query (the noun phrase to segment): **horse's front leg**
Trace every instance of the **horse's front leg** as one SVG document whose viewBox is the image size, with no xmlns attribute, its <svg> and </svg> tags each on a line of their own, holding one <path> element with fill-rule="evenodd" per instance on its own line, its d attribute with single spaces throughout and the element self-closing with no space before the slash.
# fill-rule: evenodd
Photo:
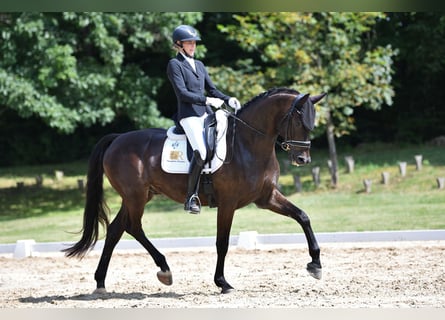
<svg viewBox="0 0 445 320">
<path fill-rule="evenodd" d="M 226 280 L 224 274 L 225 257 L 228 251 L 229 242 L 231 226 L 233 221 L 234 209 L 228 209 L 221 205 L 218 209 L 217 224 L 217 235 L 216 239 L 217 257 L 217 261 L 215 273 L 214 277 L 214 281 L 217 286 L 221 288 L 221 293 L 229 293 L 234 289 Z"/>
<path fill-rule="evenodd" d="M 297 221 L 301 225 L 308 243 L 309 251 L 312 261 L 307 264 L 307 270 L 311 276 L 317 279 L 321 279 L 322 275 L 322 268 L 320 260 L 320 249 L 311 226 L 310 220 L 306 213 L 294 205 L 289 201 L 276 189 L 274 189 L 268 201 L 263 202 L 261 201 L 256 202 L 257 206 L 266 209 L 268 209 L 279 214 L 287 216 Z"/>
</svg>

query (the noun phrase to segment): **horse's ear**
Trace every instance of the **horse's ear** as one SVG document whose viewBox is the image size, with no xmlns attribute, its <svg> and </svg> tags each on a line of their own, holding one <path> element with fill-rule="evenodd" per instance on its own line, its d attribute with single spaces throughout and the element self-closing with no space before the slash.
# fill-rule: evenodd
<svg viewBox="0 0 445 320">
<path fill-rule="evenodd" d="M 302 94 L 302 93 L 297 96 L 295 101 L 295 105 L 299 105 L 300 106 L 304 104 L 307 100 L 309 98 L 309 94 Z"/>
<path fill-rule="evenodd" d="M 315 104 L 317 103 L 324 98 L 327 94 L 328 93 L 323 93 L 315 96 L 311 96 L 310 98 L 312 103 Z"/>
</svg>

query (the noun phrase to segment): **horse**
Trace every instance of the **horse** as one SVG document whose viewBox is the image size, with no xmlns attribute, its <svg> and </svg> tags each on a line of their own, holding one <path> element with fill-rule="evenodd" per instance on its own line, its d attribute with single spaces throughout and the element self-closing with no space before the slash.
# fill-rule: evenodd
<svg viewBox="0 0 445 320">
<path fill-rule="evenodd" d="M 217 258 L 214 282 L 222 293 L 228 293 L 235 289 L 226 281 L 224 273 L 225 259 L 228 251 L 230 232 L 235 211 L 253 202 L 258 208 L 267 209 L 275 213 L 292 218 L 300 224 L 305 234 L 311 259 L 306 268 L 310 275 L 321 280 L 322 270 L 320 259 L 320 250 L 308 216 L 305 212 L 288 201 L 278 188 L 280 169 L 276 154 L 276 144 L 280 145 L 289 154 L 292 165 L 303 165 L 310 162 L 310 131 L 314 128 L 315 116 L 315 104 L 325 97 L 326 93 L 312 96 L 287 88 L 273 88 L 258 95 L 250 100 L 238 112 L 228 115 L 227 148 L 229 155 L 222 166 L 212 174 L 212 179 L 217 215 L 216 247 Z M 120 133 L 113 133 L 103 136 L 94 147 L 90 156 L 88 166 L 86 196 L 81 239 L 64 250 L 66 256 L 82 258 L 94 245 L 98 239 L 100 224 L 107 229 L 103 250 L 94 276 L 96 283 L 95 293 L 105 293 L 105 278 L 113 250 L 125 231 L 133 237 L 146 249 L 160 269 L 157 273 L 158 280 L 165 285 L 171 285 L 173 280 L 171 271 L 164 255 L 157 250 L 144 233 L 141 221 L 145 206 L 155 195 L 162 194 L 177 202 L 183 202 L 186 196 L 187 174 L 173 174 L 164 172 L 161 168 L 161 154 L 167 131 L 161 128 L 150 128 Z M 104 198 L 103 182 L 104 174 L 122 199 L 121 207 L 111 224 L 108 219 L 109 211 Z M 199 196 L 203 206 L 209 205 L 205 195 L 200 192 Z"/>
</svg>

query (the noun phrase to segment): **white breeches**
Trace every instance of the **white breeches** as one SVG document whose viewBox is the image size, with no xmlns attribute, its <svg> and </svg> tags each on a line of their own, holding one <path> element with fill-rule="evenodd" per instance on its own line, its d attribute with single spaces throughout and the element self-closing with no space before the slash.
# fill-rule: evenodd
<svg viewBox="0 0 445 320">
<path fill-rule="evenodd" d="M 185 132 L 188 139 L 191 145 L 193 150 L 198 150 L 202 159 L 205 160 L 207 155 L 206 154 L 206 146 L 204 138 L 204 120 L 209 114 L 205 113 L 200 117 L 189 117 L 181 119 L 180 123 Z"/>
</svg>

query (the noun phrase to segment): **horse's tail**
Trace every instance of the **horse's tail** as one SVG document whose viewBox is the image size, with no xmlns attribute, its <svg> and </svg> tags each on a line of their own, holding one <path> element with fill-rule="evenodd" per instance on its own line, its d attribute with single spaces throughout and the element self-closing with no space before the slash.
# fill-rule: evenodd
<svg viewBox="0 0 445 320">
<path fill-rule="evenodd" d="M 90 157 L 87 177 L 86 198 L 83 221 L 82 236 L 80 240 L 72 246 L 61 251 L 63 251 L 67 257 L 76 257 L 83 258 L 86 253 L 94 246 L 98 239 L 99 233 L 99 222 L 103 227 L 108 227 L 109 223 L 108 214 L 109 210 L 104 199 L 103 180 L 103 175 L 104 171 L 103 166 L 103 157 L 106 150 L 119 134 L 110 134 L 103 137 L 95 146 Z"/>
</svg>

